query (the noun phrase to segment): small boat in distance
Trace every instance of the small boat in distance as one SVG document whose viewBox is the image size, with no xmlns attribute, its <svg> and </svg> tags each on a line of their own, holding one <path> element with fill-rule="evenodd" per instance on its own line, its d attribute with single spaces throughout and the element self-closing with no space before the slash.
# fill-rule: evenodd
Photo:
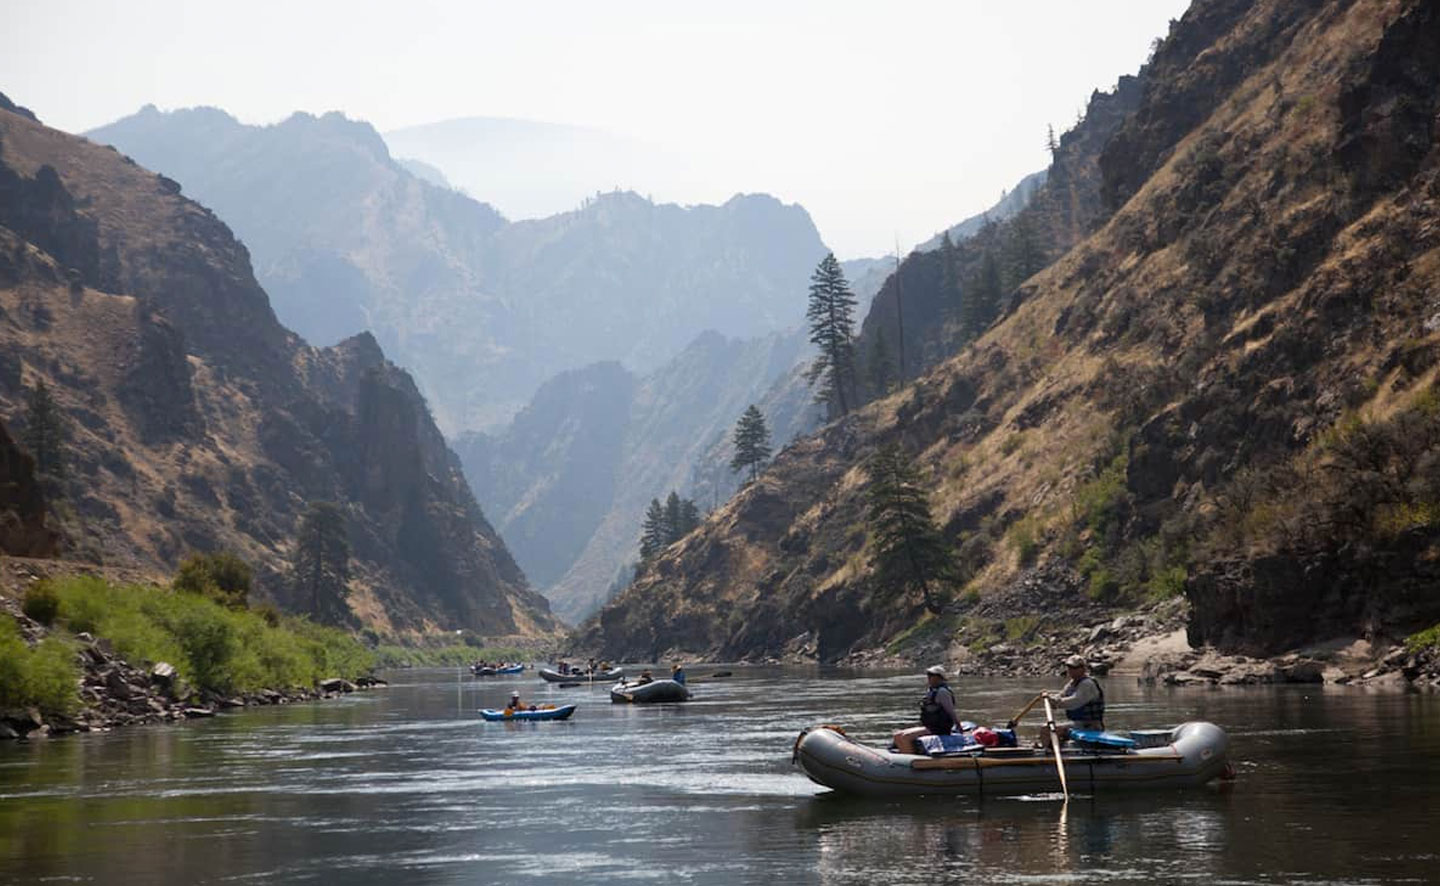
<svg viewBox="0 0 1440 886">
<path fill-rule="evenodd" d="M 472 673 L 476 676 L 492 676 L 523 673 L 525 667 L 524 663 L 504 664 L 487 664 L 477 663 L 470 666 Z"/>
<path fill-rule="evenodd" d="M 591 673 L 579 670 L 572 670 L 567 673 L 563 673 L 549 668 L 539 668 L 538 672 L 539 676 L 548 682 L 557 683 L 596 682 L 603 681 L 608 682 L 622 678 L 624 674 L 623 668 L 615 668 L 605 671 L 598 671 Z"/>
<path fill-rule="evenodd" d="M 570 717 L 576 709 L 576 705 L 571 704 L 557 707 L 553 706 L 544 706 L 531 710 L 527 709 L 517 710 L 505 709 L 501 710 L 489 709 L 482 709 L 480 712 L 485 721 L 536 720 L 564 720 Z"/>
</svg>

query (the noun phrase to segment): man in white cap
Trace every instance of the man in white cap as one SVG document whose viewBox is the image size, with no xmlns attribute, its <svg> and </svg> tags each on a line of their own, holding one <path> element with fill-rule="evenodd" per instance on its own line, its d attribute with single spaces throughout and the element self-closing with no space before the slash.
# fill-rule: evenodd
<svg viewBox="0 0 1440 886">
<path fill-rule="evenodd" d="M 1064 711 L 1070 723 L 1063 726 L 1057 726 L 1056 731 L 1062 741 L 1067 739 L 1072 728 L 1099 731 L 1104 731 L 1105 702 L 1103 689 L 1093 676 L 1088 675 L 1088 664 L 1082 656 L 1075 654 L 1064 660 L 1067 682 L 1059 694 L 1047 693 L 1047 697 Z M 1048 741 L 1048 735 L 1042 733 L 1042 742 Z"/>
<path fill-rule="evenodd" d="M 936 665 L 926 669 L 928 689 L 920 703 L 920 717 L 922 725 L 898 731 L 893 736 L 894 744 L 900 753 L 919 754 L 916 739 L 925 735 L 950 735 L 959 722 L 953 693 L 946 681 L 946 671 L 942 666 Z"/>
</svg>

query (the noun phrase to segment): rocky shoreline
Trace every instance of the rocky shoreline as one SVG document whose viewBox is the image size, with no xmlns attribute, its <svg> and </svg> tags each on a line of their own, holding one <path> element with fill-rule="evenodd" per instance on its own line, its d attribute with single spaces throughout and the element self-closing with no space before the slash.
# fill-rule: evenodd
<svg viewBox="0 0 1440 886">
<path fill-rule="evenodd" d="M 997 643 L 978 650 L 960 644 L 931 642 L 897 655 L 883 650 L 869 650 L 846 657 L 838 663 L 858 667 L 897 667 L 944 662 L 957 676 L 996 677 L 1053 677 L 1060 672 L 1059 661 L 1076 652 L 1086 657 L 1095 673 L 1113 678 L 1134 677 L 1138 682 L 1180 686 L 1235 686 L 1281 684 L 1327 684 L 1378 689 L 1440 689 L 1440 651 L 1433 648 L 1411 650 L 1401 643 L 1352 638 L 1342 638 L 1263 658 L 1229 654 L 1210 648 L 1191 648 L 1186 637 L 1184 606 L 1163 605 L 1064 631 L 1041 630 L 1019 642 Z"/>
<path fill-rule="evenodd" d="M 381 679 L 370 677 L 353 682 L 337 678 L 324 680 L 312 689 L 268 689 L 228 696 L 190 686 L 169 663 L 160 662 L 147 669 L 137 667 L 116 656 L 106 641 L 83 633 L 75 638 L 80 645 L 76 655 L 83 669 L 79 690 L 82 706 L 71 715 L 45 714 L 36 708 L 0 710 L 0 740 L 16 740 L 109 730 L 125 726 L 158 724 L 212 717 L 221 711 L 256 706 L 287 704 L 333 698 L 355 691 L 388 685 Z M 14 617 L 26 642 L 34 645 L 47 633 L 43 626 L 19 612 L 13 601 L 0 598 L 0 617 Z"/>
</svg>

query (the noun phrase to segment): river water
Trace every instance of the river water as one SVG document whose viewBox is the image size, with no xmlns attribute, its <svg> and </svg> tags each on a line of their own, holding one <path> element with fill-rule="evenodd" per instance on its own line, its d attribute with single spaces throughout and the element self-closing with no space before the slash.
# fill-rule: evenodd
<svg viewBox="0 0 1440 886">
<path fill-rule="evenodd" d="M 905 883 L 1419 883 L 1440 879 L 1440 696 L 1312 687 L 1205 689 L 1137 686 L 1129 677 L 1106 682 L 1113 726 L 1136 727 L 1207 718 L 1230 730 L 1239 779 L 1227 789 L 1074 798 L 1067 806 L 1050 797 L 855 801 L 829 795 L 790 766 L 791 742 L 802 727 L 819 722 L 843 723 L 852 736 L 879 741 L 912 717 L 924 680 L 916 675 L 817 669 L 735 667 L 731 678 L 704 680 L 713 669 L 691 670 L 696 700 L 680 706 L 611 705 L 605 687 L 558 689 L 529 676 L 476 679 L 449 671 L 397 672 L 390 688 L 321 703 L 244 711 L 210 720 L 0 746 L 0 883 L 192 884 L 728 883 L 900 884 Z M 961 680 L 956 687 L 966 717 L 1001 723 L 1041 687 L 1035 680 Z M 576 717 L 560 723 L 485 723 L 475 711 L 500 706 L 516 686 L 535 702 L 578 702 Z"/>
</svg>

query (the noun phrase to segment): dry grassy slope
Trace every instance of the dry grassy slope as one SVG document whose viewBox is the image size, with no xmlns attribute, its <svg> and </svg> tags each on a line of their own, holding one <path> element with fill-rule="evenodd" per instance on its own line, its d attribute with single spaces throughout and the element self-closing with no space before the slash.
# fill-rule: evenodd
<svg viewBox="0 0 1440 886">
<path fill-rule="evenodd" d="M 936 512 L 972 570 L 967 617 L 1047 616 L 1081 622 L 1102 612 L 1074 568 L 1090 548 L 1110 565 L 1163 530 L 1204 514 L 1237 471 L 1289 459 L 1347 409 L 1382 410 L 1431 380 L 1437 333 L 1423 319 L 1436 313 L 1440 266 L 1436 160 L 1437 26 L 1435 4 L 1394 0 L 1310 2 L 1198 0 L 1156 56 L 1142 106 L 1111 143 L 1106 191 L 1125 202 L 1104 227 L 1025 285 L 1025 300 L 977 343 L 899 394 L 786 450 L 757 486 L 744 491 L 584 629 L 579 639 L 613 656 L 676 649 L 732 656 L 806 652 L 829 658 L 893 637 L 919 614 L 915 601 L 884 600 L 871 585 L 860 519 L 864 475 L 854 466 L 880 443 L 899 441 L 933 474 Z M 1086 525 L 1098 477 L 1119 453 L 1124 499 L 1118 530 Z M 1016 524 L 1037 540 L 1036 569 L 1021 566 Z"/>
<path fill-rule="evenodd" d="M 363 335 L 330 349 L 312 349 L 280 327 L 250 272 L 246 251 L 207 210 L 179 196 L 177 187 L 107 150 L 0 109 L 0 186 L 10 204 L 1 214 L 0 260 L 0 414 L 12 423 L 23 413 L 24 389 L 44 379 L 72 423 L 71 475 L 53 506 L 71 540 L 71 556 L 165 574 L 189 551 L 231 548 L 256 565 L 264 594 L 285 603 L 283 573 L 296 520 L 308 501 L 333 500 L 345 504 L 356 555 L 356 611 L 379 628 L 469 627 L 493 634 L 546 632 L 554 627 L 543 599 L 532 593 L 474 502 L 410 378 L 386 362 L 372 339 Z M 33 241 L 42 241 L 66 260 L 59 262 Z"/>
</svg>

